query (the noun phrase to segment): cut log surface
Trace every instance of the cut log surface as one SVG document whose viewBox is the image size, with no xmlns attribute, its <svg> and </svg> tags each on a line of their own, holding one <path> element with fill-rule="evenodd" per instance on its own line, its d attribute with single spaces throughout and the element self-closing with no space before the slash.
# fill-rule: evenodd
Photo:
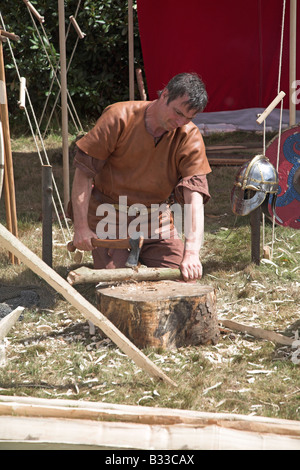
<svg viewBox="0 0 300 470">
<path fill-rule="evenodd" d="M 172 349 L 189 345 L 216 344 L 219 336 L 219 330 L 216 309 L 216 297 L 214 289 L 210 286 L 194 283 L 170 281 L 127 283 L 97 289 L 97 299 L 98 307 L 105 316 L 137 346 L 141 348 L 148 347 L 162 347 L 168 349 Z"/>
</svg>

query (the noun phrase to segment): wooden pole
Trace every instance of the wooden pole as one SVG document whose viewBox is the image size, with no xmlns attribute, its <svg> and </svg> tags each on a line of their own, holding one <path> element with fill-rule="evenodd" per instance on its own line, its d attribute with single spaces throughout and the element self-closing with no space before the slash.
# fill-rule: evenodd
<svg viewBox="0 0 300 470">
<path fill-rule="evenodd" d="M 82 296 L 60 276 L 7 230 L 4 226 L 0 224 L 0 241 L 2 246 L 16 255 L 34 272 L 43 279 L 76 308 L 86 318 L 101 329 L 112 341 L 140 367 L 154 377 L 167 383 L 175 387 L 177 385 L 170 379 L 153 363 L 124 335 L 95 307 L 91 304 Z"/>
<path fill-rule="evenodd" d="M 129 69 L 129 99 L 134 101 L 134 45 L 133 22 L 133 4 L 132 0 L 128 0 L 128 37 Z"/>
<path fill-rule="evenodd" d="M 0 200 L 1 198 L 3 185 L 4 175 L 4 148 L 3 133 L 1 119 L 0 121 Z"/>
<path fill-rule="evenodd" d="M 253 210 L 250 214 L 251 236 L 251 261 L 258 265 L 260 264 L 260 236 L 261 212 L 261 208 L 259 205 L 259 207 Z"/>
<path fill-rule="evenodd" d="M 52 267 L 52 211 L 53 207 L 52 200 L 53 195 L 52 182 L 52 167 L 49 165 L 43 165 L 42 168 L 42 226 L 43 230 L 42 241 L 42 259 L 48 266 Z"/>
<path fill-rule="evenodd" d="M 10 231 L 17 237 L 18 235 L 17 221 L 16 204 L 14 179 L 14 175 L 11 145 L 7 99 L 5 72 L 2 38 L 2 32 L 1 30 L 0 45 L 0 119 L 2 123 L 4 148 L 5 164 L 5 171 L 4 175 L 5 183 L 6 208 L 7 224 Z M 18 260 L 11 254 L 11 260 L 13 264 L 17 264 Z"/>
<path fill-rule="evenodd" d="M 289 94 L 289 122 L 290 126 L 296 125 L 296 104 L 294 99 L 293 101 L 293 86 L 296 80 L 296 49 L 297 27 L 297 0 L 290 0 L 290 35 L 289 58 Z"/>
<path fill-rule="evenodd" d="M 61 87 L 61 96 L 62 118 L 62 136 L 63 158 L 63 171 L 64 193 L 64 205 L 66 210 L 70 197 L 69 167 L 69 155 L 68 132 L 68 114 L 67 91 L 67 67 L 66 62 L 65 17 L 65 13 L 64 0 L 58 0 L 59 26 L 60 61 Z"/>
</svg>

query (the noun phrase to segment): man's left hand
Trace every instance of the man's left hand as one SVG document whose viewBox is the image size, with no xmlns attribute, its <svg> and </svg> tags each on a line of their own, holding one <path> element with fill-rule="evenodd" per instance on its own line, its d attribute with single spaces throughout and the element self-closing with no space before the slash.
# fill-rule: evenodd
<svg viewBox="0 0 300 470">
<path fill-rule="evenodd" d="M 201 278 L 203 272 L 202 265 L 199 258 L 199 253 L 198 251 L 190 250 L 185 250 L 185 251 L 180 267 L 182 275 L 185 281 L 187 281 L 196 280 Z"/>
</svg>

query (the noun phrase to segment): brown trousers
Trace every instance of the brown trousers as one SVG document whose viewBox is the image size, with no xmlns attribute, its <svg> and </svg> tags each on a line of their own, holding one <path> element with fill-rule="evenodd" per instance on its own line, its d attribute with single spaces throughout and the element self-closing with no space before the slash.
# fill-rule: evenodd
<svg viewBox="0 0 300 470">
<path fill-rule="evenodd" d="M 184 245 L 181 239 L 175 238 L 171 238 L 169 239 L 159 239 L 161 240 L 149 239 L 145 240 L 140 253 L 140 263 L 148 267 L 160 267 L 179 268 L 181 262 L 183 257 Z M 93 250 L 94 268 L 97 269 L 107 269 L 124 268 L 129 254 L 127 249 L 109 249 L 100 247 Z"/>
</svg>

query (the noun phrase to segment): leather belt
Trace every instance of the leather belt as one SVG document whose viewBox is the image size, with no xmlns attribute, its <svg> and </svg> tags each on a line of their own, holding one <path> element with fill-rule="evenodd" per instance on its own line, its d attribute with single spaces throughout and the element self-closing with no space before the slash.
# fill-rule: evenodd
<svg viewBox="0 0 300 470">
<path fill-rule="evenodd" d="M 157 212 L 160 209 L 157 207 L 145 207 L 147 206 L 142 207 L 135 205 L 128 206 L 126 205 L 112 204 L 112 205 L 117 211 L 125 213 L 128 213 L 129 209 L 130 209 L 136 212 L 135 213 L 134 215 L 146 215 Z"/>
</svg>

